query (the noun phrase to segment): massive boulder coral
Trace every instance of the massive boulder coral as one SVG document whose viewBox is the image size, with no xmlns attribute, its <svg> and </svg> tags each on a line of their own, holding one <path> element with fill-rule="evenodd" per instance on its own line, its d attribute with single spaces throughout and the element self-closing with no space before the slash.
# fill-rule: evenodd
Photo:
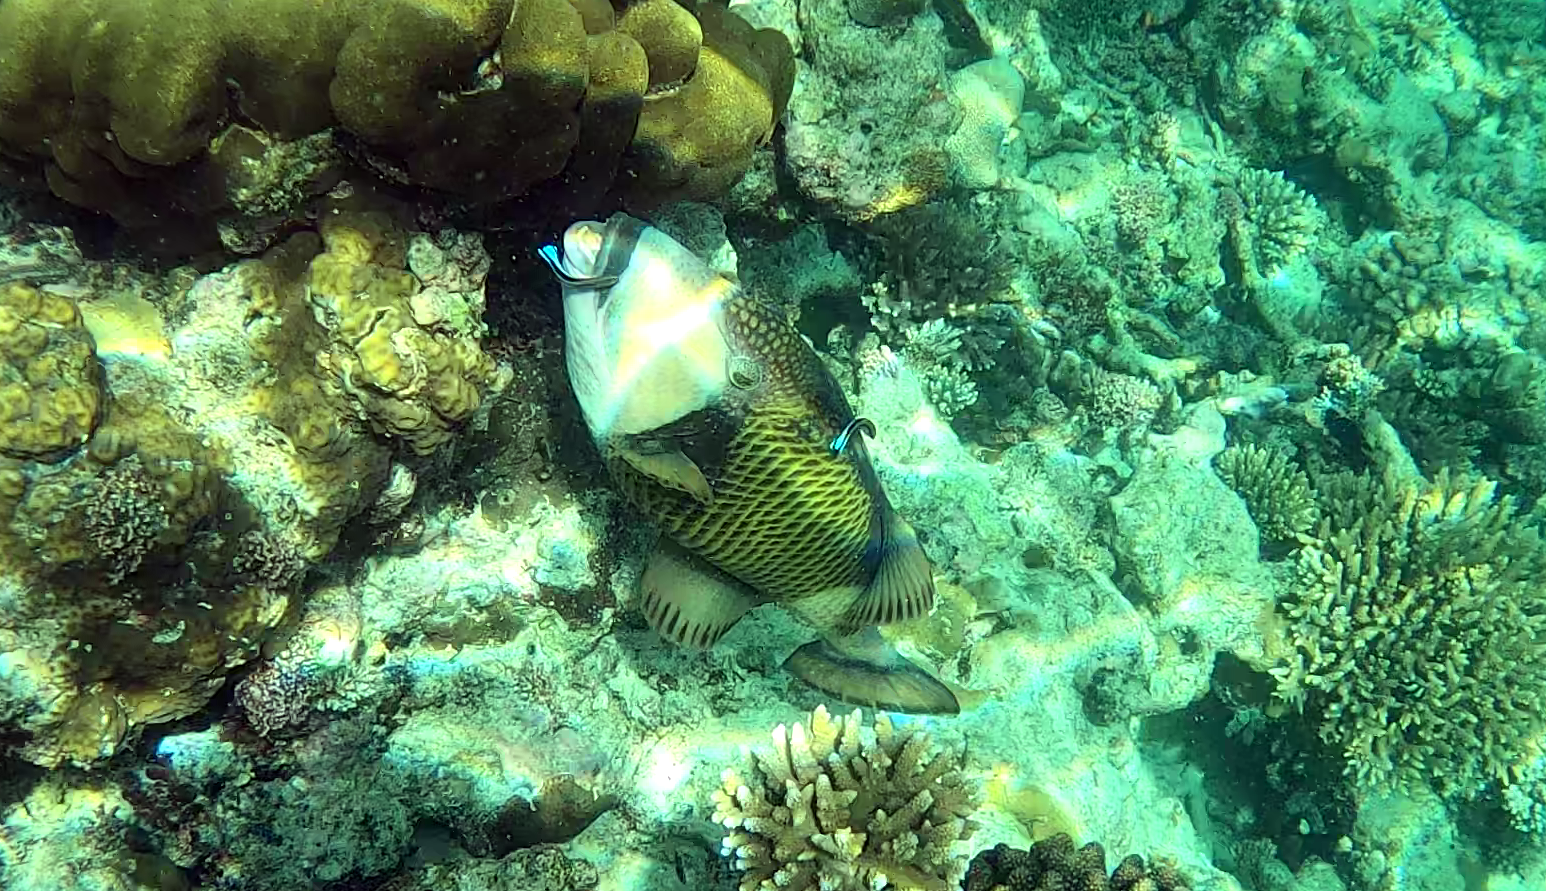
<svg viewBox="0 0 1546 891">
<path fill-rule="evenodd" d="M 0 7 L 0 176 L 47 186 L 64 199 L 136 226 L 161 226 L 178 217 L 208 218 L 237 204 L 252 207 L 253 172 L 301 140 L 329 130 L 351 154 L 388 178 L 478 201 L 509 199 L 548 186 L 558 193 L 596 197 L 617 183 L 636 200 L 708 195 L 726 187 L 749 166 L 753 151 L 770 137 L 792 84 L 792 54 L 782 34 L 750 28 L 717 3 L 703 3 L 696 14 L 670 0 L 610 4 L 603 0 L 350 0 L 320 4 L 306 0 L 114 3 L 97 0 L 9 0 Z M 270 177 L 282 193 L 255 202 L 272 208 L 328 188 L 338 178 L 313 169 L 305 178 Z"/>
<path fill-rule="evenodd" d="M 749 784 L 733 771 L 725 771 L 723 789 L 715 793 L 716 821 L 731 830 L 722 845 L 744 874 L 739 883 L 741 891 L 824 889 L 855 891 L 862 889 L 946 889 L 958 886 L 966 871 L 966 859 L 954 855 L 955 842 L 970 838 L 976 826 L 969 818 L 978 805 L 976 793 L 962 775 L 964 755 L 934 751 L 931 738 L 925 732 L 898 733 L 885 713 L 878 713 L 872 731 L 864 727 L 860 711 L 834 719 L 819 706 L 806 724 L 780 725 L 773 732 L 774 750 L 757 754 L 754 779 Z"/>
<path fill-rule="evenodd" d="M 1449 794 L 1471 798 L 1492 782 L 1507 785 L 1511 772 L 1525 764 L 1546 727 L 1546 554 L 1537 520 L 1517 512 L 1511 497 L 1495 498 L 1493 482 L 1452 479 L 1442 473 L 1433 482 L 1346 474 L 1317 480 L 1322 517 L 1314 537 L 1298 554 L 1298 580 L 1284 609 L 1295 651 L 1291 664 L 1275 669 L 1281 696 L 1305 706 L 1319 723 L 1320 737 L 1346 759 L 1349 776 L 1361 790 L 1432 785 Z"/>
</svg>

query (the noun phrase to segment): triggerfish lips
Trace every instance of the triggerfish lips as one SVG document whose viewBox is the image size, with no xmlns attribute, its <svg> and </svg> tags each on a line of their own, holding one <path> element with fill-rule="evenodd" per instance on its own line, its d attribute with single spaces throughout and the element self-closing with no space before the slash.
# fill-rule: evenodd
<svg viewBox="0 0 1546 891">
<path fill-rule="evenodd" d="M 562 253 L 556 245 L 548 244 L 539 249 L 538 253 L 561 282 L 572 287 L 606 287 L 615 282 L 616 276 L 602 275 L 600 271 L 605 260 L 604 250 L 607 246 L 606 225 L 593 221 L 583 221 L 572 225 L 564 232 Z"/>
</svg>

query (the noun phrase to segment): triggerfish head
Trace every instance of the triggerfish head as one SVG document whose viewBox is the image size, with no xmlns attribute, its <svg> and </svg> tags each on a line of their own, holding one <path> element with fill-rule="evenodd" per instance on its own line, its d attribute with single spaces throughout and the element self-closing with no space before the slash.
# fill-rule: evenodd
<svg viewBox="0 0 1546 891">
<path fill-rule="evenodd" d="M 841 389 L 816 354 L 782 314 L 718 273 L 660 230 L 620 213 L 605 222 L 576 222 L 564 233 L 563 244 L 540 251 L 563 285 L 567 371 L 584 419 L 616 484 L 664 533 L 642 576 L 640 599 L 646 619 L 665 638 L 680 645 L 710 647 L 755 605 L 774 601 L 823 634 L 792 654 L 785 665 L 804 681 L 844 701 L 902 712 L 954 714 L 960 706 L 950 688 L 900 655 L 882 639 L 875 626 L 927 615 L 935 598 L 932 568 L 912 529 L 890 505 L 871 464 L 864 437 L 876 433 L 870 421 L 855 417 Z"/>
</svg>

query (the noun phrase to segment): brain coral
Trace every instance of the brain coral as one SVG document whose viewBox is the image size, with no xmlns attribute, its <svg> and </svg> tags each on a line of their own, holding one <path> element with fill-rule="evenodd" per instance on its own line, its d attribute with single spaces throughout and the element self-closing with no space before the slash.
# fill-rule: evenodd
<svg viewBox="0 0 1546 891">
<path fill-rule="evenodd" d="M 716 820 L 731 830 L 722 845 L 744 874 L 739 883 L 741 891 L 828 889 L 836 891 L 955 888 L 966 872 L 966 861 L 953 853 L 955 842 L 968 839 L 976 828 L 968 818 L 978 806 L 977 794 L 963 778 L 964 755 L 936 752 L 926 732 L 897 733 L 885 713 L 878 713 L 872 731 L 864 727 L 860 711 L 833 720 L 824 707 L 816 708 L 808 725 L 779 726 L 773 731 L 774 750 L 757 754 L 754 780 L 748 784 L 733 771 L 725 771 L 723 789 L 715 793 Z"/>
<path fill-rule="evenodd" d="M 1434 481 L 1340 475 L 1317 481 L 1322 517 L 1313 540 L 1298 553 L 1298 582 L 1285 609 L 1297 654 L 1290 665 L 1276 669 L 1280 695 L 1303 704 L 1319 724 L 1321 738 L 1345 756 L 1348 773 L 1361 789 L 1432 784 L 1444 793 L 1470 797 L 1492 782 L 1507 782 L 1510 770 L 1526 761 L 1546 724 L 1546 556 L 1537 519 L 1516 513 L 1512 498 L 1495 499 L 1492 481 L 1462 482 L 1442 474 Z"/>
<path fill-rule="evenodd" d="M 637 199 L 704 195 L 725 187 L 749 166 L 753 150 L 770 136 L 792 84 L 792 52 L 780 33 L 751 29 L 717 3 L 704 3 L 696 15 L 671 0 L 634 0 L 618 15 L 606 0 L 273 0 L 105 2 L 101 0 L 9 0 L 0 6 L 0 175 L 46 186 L 73 203 L 110 214 L 125 224 L 160 225 L 166 216 L 204 218 L 235 203 L 230 190 L 251 180 L 244 172 L 262 164 L 267 139 L 293 141 L 331 130 L 352 155 L 389 178 L 481 201 L 518 197 L 550 182 L 560 191 L 605 190 L 617 179 Z M 222 140 L 236 121 L 266 137 Z"/>
</svg>

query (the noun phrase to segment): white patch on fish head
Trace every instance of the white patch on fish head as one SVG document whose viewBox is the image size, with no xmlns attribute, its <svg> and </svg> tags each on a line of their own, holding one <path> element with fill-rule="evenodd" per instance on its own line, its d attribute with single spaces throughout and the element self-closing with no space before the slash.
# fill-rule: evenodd
<svg viewBox="0 0 1546 891">
<path fill-rule="evenodd" d="M 563 246 L 562 261 L 564 272 L 577 279 L 591 278 L 598 274 L 603 255 L 606 230 L 605 224 L 593 221 L 583 221 L 572 224 L 565 232 L 562 241 Z"/>
<path fill-rule="evenodd" d="M 659 428 L 712 403 L 726 387 L 729 350 L 721 320 L 723 303 L 733 285 L 660 230 L 644 228 L 616 283 L 605 289 L 565 288 L 565 313 L 570 377 L 593 437 L 600 442 L 613 435 L 640 433 Z M 579 234 L 580 258 L 593 269 L 608 262 L 608 244 L 591 244 L 589 230 Z M 566 254 L 575 228 L 565 235 Z"/>
</svg>

